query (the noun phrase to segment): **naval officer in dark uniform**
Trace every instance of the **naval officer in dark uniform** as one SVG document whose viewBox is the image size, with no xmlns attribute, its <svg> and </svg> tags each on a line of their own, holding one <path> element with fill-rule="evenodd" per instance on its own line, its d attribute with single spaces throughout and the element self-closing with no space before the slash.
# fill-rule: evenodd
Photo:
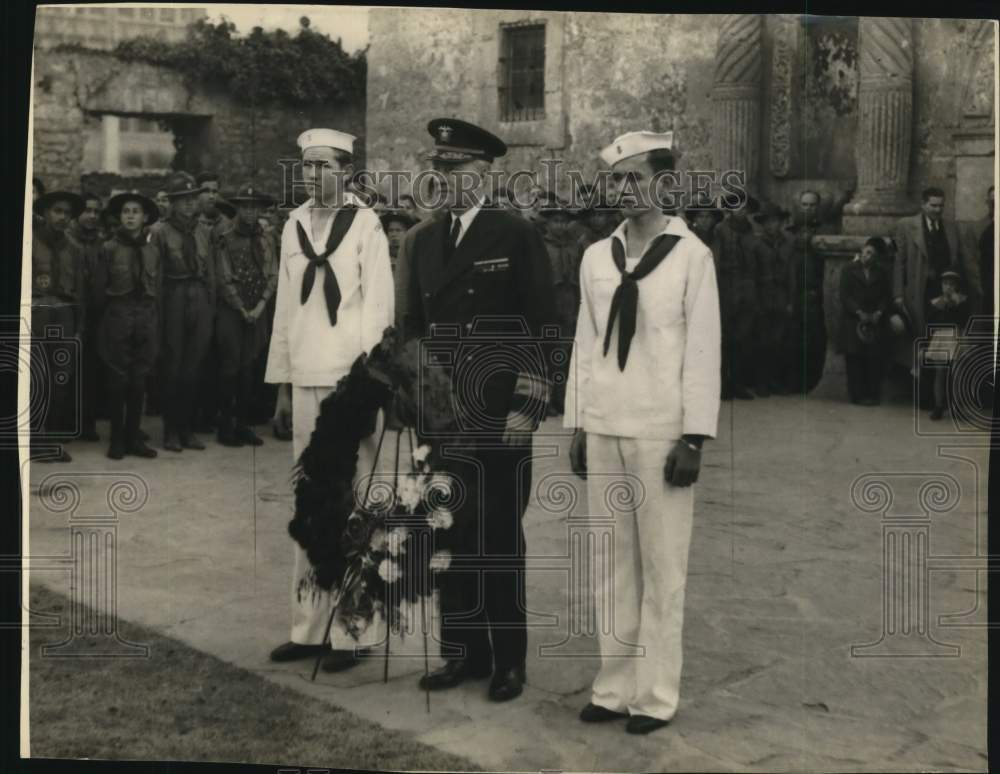
<svg viewBox="0 0 1000 774">
<path fill-rule="evenodd" d="M 457 119 L 435 119 L 427 125 L 436 145 L 428 157 L 442 174 L 444 203 L 441 214 L 412 228 L 403 239 L 396 265 L 397 324 L 408 338 L 421 337 L 425 352 L 442 353 L 454 364 L 452 406 L 460 432 L 446 443 L 441 443 L 439 468 L 460 482 L 464 497 L 454 506 L 454 527 L 447 531 L 453 560 L 441 577 L 441 654 L 446 664 L 422 679 L 421 686 L 433 690 L 453 687 L 466 679 L 492 677 L 488 696 L 497 702 L 515 698 L 523 691 L 527 645 L 524 571 L 525 543 L 522 522 L 531 487 L 531 434 L 545 414 L 548 391 L 546 365 L 557 343 L 541 335 L 554 332 L 554 290 L 546 248 L 530 222 L 492 205 L 487 198 L 490 162 L 506 153 L 506 144 L 489 132 Z"/>
</svg>

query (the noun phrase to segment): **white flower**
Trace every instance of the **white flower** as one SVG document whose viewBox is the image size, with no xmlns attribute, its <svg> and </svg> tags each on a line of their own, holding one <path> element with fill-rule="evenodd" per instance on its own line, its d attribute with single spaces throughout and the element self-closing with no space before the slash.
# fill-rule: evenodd
<svg viewBox="0 0 1000 774">
<path fill-rule="evenodd" d="M 449 509 L 441 508 L 433 511 L 428 515 L 427 520 L 431 527 L 436 530 L 441 529 L 449 529 L 453 523 L 453 515 Z"/>
<path fill-rule="evenodd" d="M 400 569 L 396 563 L 390 559 L 384 559 L 380 564 L 378 570 L 379 576 L 387 583 L 395 583 L 400 579 L 401 575 Z"/>
<path fill-rule="evenodd" d="M 398 496 L 400 504 L 411 514 L 418 506 L 422 497 L 422 490 L 415 475 L 410 474 L 403 477 L 399 487 Z"/>
<path fill-rule="evenodd" d="M 451 562 L 451 553 L 447 550 L 443 550 L 435 553 L 431 558 L 428 566 L 432 571 L 436 571 L 440 572 L 448 569 Z"/>
<path fill-rule="evenodd" d="M 414 462 L 418 464 L 421 464 L 425 462 L 427 457 L 431 450 L 431 446 L 424 444 L 413 450 L 412 455 Z"/>
<path fill-rule="evenodd" d="M 407 536 L 407 530 L 400 527 L 396 527 L 388 534 L 386 543 L 387 549 L 390 556 L 398 556 L 403 550 L 404 543 Z"/>
<path fill-rule="evenodd" d="M 387 535 L 385 528 L 378 527 L 373 530 L 370 545 L 371 550 L 376 551 L 381 551 L 386 547 Z"/>
</svg>

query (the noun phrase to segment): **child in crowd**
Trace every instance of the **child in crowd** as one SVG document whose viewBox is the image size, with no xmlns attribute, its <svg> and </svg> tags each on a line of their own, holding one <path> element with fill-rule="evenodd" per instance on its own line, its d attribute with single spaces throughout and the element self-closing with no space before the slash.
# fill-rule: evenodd
<svg viewBox="0 0 1000 774">
<path fill-rule="evenodd" d="M 967 295 L 961 292 L 961 276 L 955 271 L 946 271 L 941 274 L 941 294 L 931 300 L 928 315 L 928 323 L 932 326 L 947 326 L 933 328 L 925 359 L 927 364 L 936 366 L 934 380 L 934 407 L 929 415 L 932 420 L 940 420 L 943 416 L 946 405 L 948 391 L 947 387 L 948 377 L 957 351 L 960 335 L 970 315 L 970 303 Z"/>
</svg>

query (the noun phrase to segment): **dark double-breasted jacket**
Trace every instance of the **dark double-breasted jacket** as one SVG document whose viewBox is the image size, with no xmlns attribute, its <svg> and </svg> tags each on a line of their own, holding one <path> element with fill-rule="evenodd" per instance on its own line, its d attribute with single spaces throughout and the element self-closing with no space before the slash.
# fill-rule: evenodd
<svg viewBox="0 0 1000 774">
<path fill-rule="evenodd" d="M 463 414 L 459 424 L 476 432 L 500 431 L 509 411 L 538 416 L 520 385 L 545 381 L 557 341 L 544 335 L 556 336 L 553 281 L 548 254 L 541 237 L 529 222 L 509 212 L 485 208 L 477 213 L 452 255 L 445 257 L 452 216 L 446 212 L 408 231 L 400 248 L 396 270 L 396 320 L 405 338 L 422 337 L 421 350 L 452 364 L 455 407 Z"/>
</svg>

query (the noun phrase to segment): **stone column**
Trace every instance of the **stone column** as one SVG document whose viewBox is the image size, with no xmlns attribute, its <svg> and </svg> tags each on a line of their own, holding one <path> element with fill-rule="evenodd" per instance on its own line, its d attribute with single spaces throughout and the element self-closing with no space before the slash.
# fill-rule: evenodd
<svg viewBox="0 0 1000 774">
<path fill-rule="evenodd" d="M 913 213 L 915 209 L 908 196 L 913 112 L 913 72 L 914 68 L 912 20 L 903 18 L 861 17 L 859 21 L 859 48 L 860 70 L 859 97 L 859 123 L 856 147 L 858 176 L 857 190 L 852 201 L 844 208 L 844 231 L 848 233 L 885 233 L 899 217 Z"/>
<path fill-rule="evenodd" d="M 728 14 L 722 16 L 717 47 L 715 79 L 712 93 L 713 109 L 713 149 L 715 168 L 721 172 L 728 170 L 745 171 L 749 190 L 760 191 L 757 179 L 759 160 L 761 100 L 762 96 L 762 46 L 763 18 L 756 14 Z"/>
</svg>

